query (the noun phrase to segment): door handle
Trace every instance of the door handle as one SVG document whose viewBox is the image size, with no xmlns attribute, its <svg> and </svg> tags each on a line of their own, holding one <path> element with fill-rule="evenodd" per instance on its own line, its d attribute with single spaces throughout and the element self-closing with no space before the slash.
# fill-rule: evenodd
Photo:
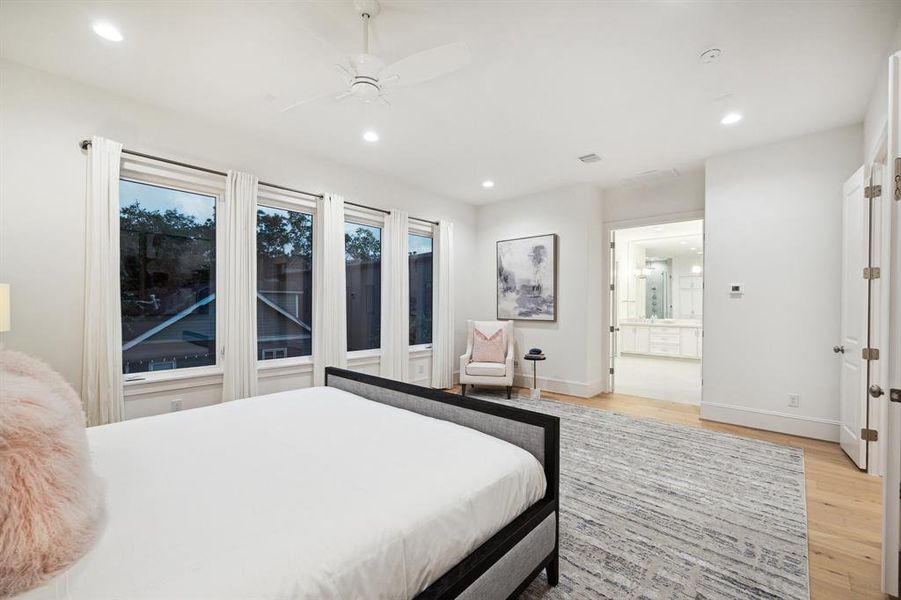
<svg viewBox="0 0 901 600">
<path fill-rule="evenodd" d="M 869 395 L 874 398 L 878 398 L 885 394 L 881 387 L 877 384 L 874 384 L 869 387 Z"/>
<path fill-rule="evenodd" d="M 837 354 L 840 353 L 845 353 L 845 349 L 844 346 L 841 346 L 837 345 L 832 347 L 833 352 Z"/>
</svg>

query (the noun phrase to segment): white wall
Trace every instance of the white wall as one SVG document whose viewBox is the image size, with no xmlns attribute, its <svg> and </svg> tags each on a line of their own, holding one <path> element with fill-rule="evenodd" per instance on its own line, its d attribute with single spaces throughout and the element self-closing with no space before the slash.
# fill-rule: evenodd
<svg viewBox="0 0 901 600">
<path fill-rule="evenodd" d="M 115 139 L 131 149 L 221 169 L 233 168 L 251 172 L 265 181 L 314 192 L 329 191 L 343 194 L 347 200 L 385 208 L 400 208 L 429 219 L 446 218 L 455 222 L 456 275 L 456 345 L 461 354 L 465 346 L 465 318 L 471 313 L 468 280 L 475 253 L 475 208 L 434 194 L 384 175 L 349 168 L 316 158 L 297 149 L 273 145 L 270 141 L 187 117 L 0 60 L 0 230 L 0 281 L 12 284 L 12 329 L 0 339 L 6 346 L 42 358 L 80 390 L 82 347 L 84 256 L 84 200 L 86 159 L 77 142 L 96 134 Z M 184 403 L 186 407 L 210 402 L 219 393 L 216 382 L 189 388 Z M 129 416 L 169 409 L 157 401 L 155 393 L 148 393 L 127 410 Z M 266 379 L 260 388 L 269 392 L 282 385 L 292 387 L 305 381 L 303 373 Z M 411 372 L 414 380 L 423 380 L 417 365 Z"/>
<path fill-rule="evenodd" d="M 839 361 L 830 349 L 839 339 L 840 319 L 842 184 L 862 164 L 863 130 L 858 124 L 711 158 L 706 164 L 704 338 L 702 418 L 832 440 L 838 440 L 839 396 Z M 742 282 L 747 288 L 742 298 L 730 297 L 728 285 Z M 788 408 L 788 393 L 800 393 L 800 408 Z"/>
<path fill-rule="evenodd" d="M 558 319 L 555 323 L 523 321 L 515 321 L 516 351 L 520 356 L 531 347 L 541 347 L 549 358 L 538 365 L 540 386 L 546 389 L 582 396 L 592 396 L 602 389 L 603 375 L 601 321 L 604 304 L 598 300 L 605 297 L 600 272 L 601 263 L 606 257 L 601 236 L 601 204 L 597 190 L 591 185 L 579 185 L 553 190 L 479 207 L 476 259 L 468 279 L 476 293 L 475 308 L 468 318 L 486 320 L 496 318 L 496 242 L 500 240 L 552 233 L 558 234 Z M 531 385 L 531 365 L 518 361 L 516 385 Z"/>
<path fill-rule="evenodd" d="M 557 323 L 516 322 L 518 353 L 536 345 L 546 351 L 548 360 L 539 364 L 539 385 L 545 389 L 582 396 L 590 396 L 607 389 L 609 360 L 609 293 L 608 234 L 611 227 L 700 218 L 704 207 L 704 170 L 694 170 L 655 185 L 599 190 L 588 184 L 560 188 L 479 207 L 476 251 L 477 265 L 474 287 L 476 291 L 475 307 L 471 319 L 494 319 L 496 312 L 496 244 L 498 240 L 555 232 L 560 236 L 558 318 Z M 531 364 L 517 367 L 516 384 L 531 385 Z"/>
<path fill-rule="evenodd" d="M 875 156 L 882 137 L 883 129 L 887 122 L 888 104 L 888 74 L 889 70 L 888 57 L 894 53 L 901 51 L 901 21 L 900 19 L 896 30 L 886 50 L 884 59 L 878 67 L 878 76 L 868 106 L 863 125 L 864 134 L 863 139 L 863 148 L 865 160 L 871 161 Z"/>
<path fill-rule="evenodd" d="M 704 199 L 705 177 L 703 169 L 695 169 L 681 174 L 677 177 L 665 180 L 653 185 L 632 185 L 603 190 L 603 209 L 605 223 L 624 223 L 651 218 L 704 211 Z M 663 219 L 668 222 L 681 219 Z"/>
</svg>

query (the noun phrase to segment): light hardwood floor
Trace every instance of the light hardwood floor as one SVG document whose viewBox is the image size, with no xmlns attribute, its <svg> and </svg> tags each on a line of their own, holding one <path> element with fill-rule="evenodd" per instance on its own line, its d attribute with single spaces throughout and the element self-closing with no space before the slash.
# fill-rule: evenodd
<svg viewBox="0 0 901 600">
<path fill-rule="evenodd" d="M 841 451 L 838 444 L 701 420 L 697 406 L 616 394 L 603 394 L 587 399 L 543 391 L 543 397 L 614 411 L 639 417 L 646 417 L 804 448 L 808 520 L 811 600 L 851 599 L 859 600 L 888 598 L 880 592 L 881 566 L 881 479 L 861 473 Z M 514 389 L 527 396 L 527 389 Z"/>
</svg>

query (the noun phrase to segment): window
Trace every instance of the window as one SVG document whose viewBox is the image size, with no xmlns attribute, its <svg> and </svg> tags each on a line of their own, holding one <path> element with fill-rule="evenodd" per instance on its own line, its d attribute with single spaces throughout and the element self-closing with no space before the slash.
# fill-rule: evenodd
<svg viewBox="0 0 901 600">
<path fill-rule="evenodd" d="M 284 358 L 288 357 L 288 348 L 268 348 L 260 351 L 260 359 L 263 360 L 273 359 Z"/>
<path fill-rule="evenodd" d="M 409 342 L 411 346 L 417 345 L 430 344 L 432 340 L 432 276 L 433 272 L 432 263 L 432 238 L 421 235 L 409 234 L 408 238 L 409 254 L 409 308 L 410 312 L 409 321 Z"/>
<path fill-rule="evenodd" d="M 259 360 L 309 356 L 312 352 L 312 237 L 313 217 L 308 213 L 257 205 L 257 344 Z"/>
<path fill-rule="evenodd" d="M 369 350 L 380 347 L 381 294 L 381 227 L 345 222 L 346 287 L 347 321 L 347 351 Z"/>
<path fill-rule="evenodd" d="M 123 351 L 123 373 L 131 373 L 216 365 L 215 266 L 216 242 L 216 197 L 177 189 L 122 179 L 120 185 L 120 277 Z"/>
</svg>

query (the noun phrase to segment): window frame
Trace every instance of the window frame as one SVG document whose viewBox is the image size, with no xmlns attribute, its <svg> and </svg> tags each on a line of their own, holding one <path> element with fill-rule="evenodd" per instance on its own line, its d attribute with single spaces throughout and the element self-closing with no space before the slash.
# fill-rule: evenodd
<svg viewBox="0 0 901 600">
<path fill-rule="evenodd" d="M 261 205 L 265 207 L 309 214 L 313 220 L 313 238 L 312 242 L 314 255 L 316 251 L 316 231 L 315 223 L 317 214 L 318 204 L 316 200 L 307 197 L 290 191 L 259 185 L 255 207 Z M 262 372 L 274 369 L 289 369 L 293 367 L 313 366 L 313 355 L 311 349 L 311 354 L 307 356 L 279 358 L 255 361 L 258 375 Z M 314 291 L 312 299 L 312 310 L 315 315 L 316 296 Z M 313 291 L 317 284 L 315 267 L 312 280 Z M 316 332 L 314 327 L 311 335 L 315 336 Z M 258 344 L 258 338 L 253 344 Z M 256 219 L 256 207 L 254 213 Z"/>
<path fill-rule="evenodd" d="M 345 223 L 349 222 L 354 224 L 375 227 L 379 228 L 383 233 L 385 225 L 385 213 L 375 210 L 359 207 L 345 205 L 344 218 Z M 378 348 L 366 349 L 367 350 L 346 351 L 346 356 L 348 361 L 354 361 L 356 366 L 360 366 L 370 364 L 376 364 L 366 360 L 367 359 L 377 358 L 381 356 L 381 344 Z M 381 270 L 380 293 L 385 274 L 384 270 Z M 380 247 L 382 238 L 380 233 Z"/>
<path fill-rule="evenodd" d="M 216 361 L 214 365 L 122 374 L 126 398 L 137 392 L 137 388 L 158 383 L 194 379 L 199 380 L 213 378 L 220 380 L 224 373 L 222 361 L 224 349 L 224 324 L 220 316 L 220 299 L 224 299 L 225 270 L 221 265 L 225 250 L 224 240 L 225 222 L 227 212 L 225 198 L 226 177 L 224 176 L 161 162 L 147 157 L 122 154 L 119 179 L 137 183 L 158 186 L 180 191 L 214 197 L 216 221 L 215 265 L 216 305 Z M 135 388 L 132 394 L 128 394 L 129 388 Z M 120 320 L 121 316 L 121 299 L 120 295 Z"/>
<path fill-rule="evenodd" d="M 433 267 L 432 271 L 433 281 L 433 291 L 434 289 L 434 232 L 432 224 L 410 219 L 408 223 L 408 229 L 407 234 L 425 237 L 432 239 Z M 430 354 L 433 346 L 432 342 L 424 344 L 409 345 L 409 354 L 422 354 L 426 353 Z"/>
</svg>

